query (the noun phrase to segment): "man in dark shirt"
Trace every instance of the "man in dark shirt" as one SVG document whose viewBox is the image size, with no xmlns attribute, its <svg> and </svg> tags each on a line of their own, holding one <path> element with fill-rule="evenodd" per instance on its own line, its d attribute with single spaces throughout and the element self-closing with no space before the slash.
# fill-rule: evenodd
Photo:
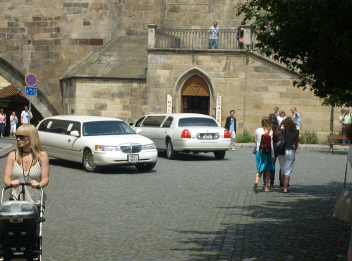
<svg viewBox="0 0 352 261">
<path fill-rule="evenodd" d="M 243 21 L 242 21 L 240 26 L 237 28 L 236 35 L 238 43 L 238 49 L 243 49 L 244 45 L 243 41 L 241 44 L 240 39 L 244 37 L 244 29 L 243 25 L 247 24 Z"/>
<path fill-rule="evenodd" d="M 231 110 L 230 112 L 230 116 L 226 119 L 225 128 L 230 132 L 231 138 L 231 148 L 228 150 L 235 150 L 235 145 L 236 127 L 236 118 L 234 117 L 235 113 L 235 110 Z"/>
</svg>

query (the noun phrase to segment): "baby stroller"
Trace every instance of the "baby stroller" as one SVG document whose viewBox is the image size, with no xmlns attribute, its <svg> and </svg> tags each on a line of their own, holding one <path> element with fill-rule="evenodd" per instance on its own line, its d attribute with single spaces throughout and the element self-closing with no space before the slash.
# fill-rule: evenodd
<svg viewBox="0 0 352 261">
<path fill-rule="evenodd" d="M 20 186 L 22 189 L 20 195 L 22 194 L 23 200 L 19 201 L 10 200 L 10 201 L 3 202 L 4 192 L 8 189 L 12 188 L 12 185 L 6 187 L 2 190 L 0 210 L 0 231 L 1 235 L 0 248 L 0 261 L 20 260 L 41 261 L 42 259 L 42 224 L 45 220 L 43 217 L 44 210 L 43 205 L 43 189 L 38 187 L 41 191 L 41 203 L 39 207 L 35 204 L 25 200 L 25 191 L 24 186 L 30 186 L 30 183 L 21 183 Z"/>
</svg>

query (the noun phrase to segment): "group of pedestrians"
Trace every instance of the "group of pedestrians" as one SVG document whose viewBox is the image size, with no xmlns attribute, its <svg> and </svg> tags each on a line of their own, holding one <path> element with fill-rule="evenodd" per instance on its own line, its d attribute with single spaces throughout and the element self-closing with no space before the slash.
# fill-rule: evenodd
<svg viewBox="0 0 352 261">
<path fill-rule="evenodd" d="M 9 118 L 10 122 L 10 133 L 9 137 L 11 138 L 15 138 L 15 136 L 17 128 L 18 123 L 18 119 L 16 115 L 15 111 L 13 111 Z M 5 134 L 6 123 L 7 121 L 7 116 L 3 109 L 0 109 L 0 131 L 1 135 L 0 137 L 3 138 Z M 31 119 L 33 118 L 33 114 L 28 110 L 28 106 L 25 106 L 24 109 L 21 114 L 21 124 L 29 124 Z"/>
<path fill-rule="evenodd" d="M 270 187 L 274 188 L 275 172 L 275 167 L 276 159 L 279 158 L 280 170 L 279 175 L 280 185 L 283 189 L 283 193 L 288 193 L 289 182 L 291 173 L 292 173 L 295 161 L 295 155 L 298 151 L 299 145 L 299 137 L 301 117 L 294 106 L 291 110 L 293 117 L 286 117 L 285 111 L 279 109 L 279 107 L 275 107 L 275 113 L 263 117 L 261 123 L 261 127 L 255 131 L 255 147 L 254 152 L 256 156 L 257 171 L 256 178 L 254 185 L 254 191 L 258 193 L 258 184 L 261 177 L 263 174 L 264 184 L 264 191 L 269 193 L 269 180 L 270 182 Z M 279 156 L 278 145 L 280 143 L 284 143 L 284 153 L 282 152 Z"/>
<path fill-rule="evenodd" d="M 220 41 L 220 30 L 218 26 L 218 22 L 216 21 L 214 21 L 213 26 L 210 27 L 207 32 L 207 37 L 209 41 L 209 45 L 208 48 L 211 49 L 213 45 L 215 49 L 218 49 L 218 45 Z M 237 39 L 238 47 L 238 49 L 243 49 L 244 47 L 244 25 L 246 25 L 247 24 L 243 21 L 242 21 L 240 26 L 236 29 L 236 32 L 234 38 Z"/>
</svg>

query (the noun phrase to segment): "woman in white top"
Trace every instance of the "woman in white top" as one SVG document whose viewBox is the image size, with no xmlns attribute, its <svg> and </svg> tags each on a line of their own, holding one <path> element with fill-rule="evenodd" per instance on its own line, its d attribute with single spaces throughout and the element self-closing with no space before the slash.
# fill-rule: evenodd
<svg viewBox="0 0 352 261">
<path fill-rule="evenodd" d="M 256 180 L 254 186 L 254 192 L 257 193 L 258 191 L 258 183 L 261 177 L 261 173 L 265 171 L 266 171 L 265 187 L 264 190 L 265 192 L 269 192 L 268 184 L 270 179 L 270 174 L 271 170 L 275 170 L 275 163 L 274 165 L 275 158 L 273 146 L 273 142 L 272 138 L 273 136 L 273 132 L 271 129 L 269 119 L 266 115 L 264 118 L 263 116 L 261 123 L 262 127 L 257 129 L 255 132 L 256 155 L 257 172 L 256 176 Z M 264 134 L 268 133 L 268 131 L 271 138 L 271 144 L 270 153 L 266 154 L 262 149 L 261 151 L 261 142 L 263 134 Z"/>
<path fill-rule="evenodd" d="M 10 137 L 11 137 L 15 138 L 17 123 L 18 123 L 18 119 L 16 115 L 15 111 L 13 111 L 11 116 L 10 117 L 10 123 L 11 127 L 10 132 Z"/>
<path fill-rule="evenodd" d="M 279 126 L 280 126 L 282 121 L 286 118 L 286 115 L 284 110 L 280 110 L 279 115 L 277 118 Z M 283 129 L 285 127 L 282 126 L 281 128 Z"/>
<path fill-rule="evenodd" d="M 18 128 L 16 133 L 17 143 L 16 150 L 10 153 L 8 156 L 5 168 L 4 182 L 6 186 L 13 185 L 12 196 L 12 200 L 24 200 L 20 196 L 21 192 L 20 183 L 30 183 L 31 187 L 25 186 L 25 199 L 34 203 L 40 206 L 40 199 L 41 195 L 40 190 L 36 189 L 38 187 L 44 187 L 48 185 L 49 181 L 49 161 L 47 153 L 42 150 L 37 129 L 32 124 L 24 124 Z"/>
</svg>

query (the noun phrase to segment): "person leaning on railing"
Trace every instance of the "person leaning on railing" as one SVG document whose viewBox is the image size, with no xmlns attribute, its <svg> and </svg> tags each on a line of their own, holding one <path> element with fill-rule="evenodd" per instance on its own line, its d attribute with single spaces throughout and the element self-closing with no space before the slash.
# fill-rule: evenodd
<svg viewBox="0 0 352 261">
<path fill-rule="evenodd" d="M 216 20 L 211 28 L 208 30 L 207 37 L 209 40 L 209 49 L 211 49 L 214 44 L 214 46 L 215 49 L 218 49 L 218 44 L 220 40 L 219 35 L 220 35 L 220 31 L 218 27 L 217 28 L 218 23 Z"/>
</svg>

